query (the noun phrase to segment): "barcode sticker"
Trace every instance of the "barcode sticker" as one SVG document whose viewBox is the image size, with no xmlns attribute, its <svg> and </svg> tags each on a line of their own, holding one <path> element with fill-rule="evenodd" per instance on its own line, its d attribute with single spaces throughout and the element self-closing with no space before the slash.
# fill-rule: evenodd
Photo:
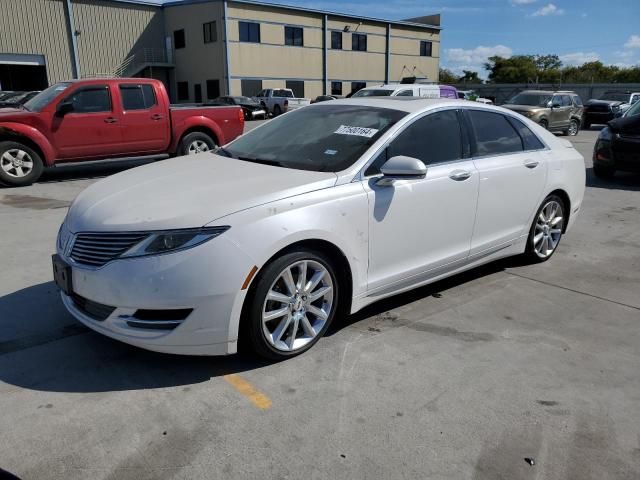
<svg viewBox="0 0 640 480">
<path fill-rule="evenodd" d="M 344 135 L 349 135 L 360 136 L 368 138 L 371 138 L 380 130 L 371 128 L 350 126 L 341 125 L 334 133 Z"/>
</svg>

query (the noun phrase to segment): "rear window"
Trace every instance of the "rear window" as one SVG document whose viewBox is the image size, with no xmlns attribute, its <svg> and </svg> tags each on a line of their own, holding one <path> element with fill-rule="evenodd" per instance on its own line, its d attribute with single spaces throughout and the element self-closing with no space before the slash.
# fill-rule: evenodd
<svg viewBox="0 0 640 480">
<path fill-rule="evenodd" d="M 391 96 L 394 90 L 384 89 L 364 89 L 360 90 L 352 96 L 353 98 L 358 97 L 372 97 Z"/>
<path fill-rule="evenodd" d="M 512 98 L 506 102 L 508 104 L 529 106 L 546 107 L 552 96 L 551 94 L 520 93 Z"/>
<path fill-rule="evenodd" d="M 123 108 L 125 111 L 134 110 L 141 110 L 148 109 L 157 104 L 153 87 L 149 84 L 126 84 L 124 85 L 120 85 L 120 90 Z"/>
<path fill-rule="evenodd" d="M 502 115 L 497 113 L 475 110 L 468 111 L 476 141 L 476 156 L 483 156 L 494 155 L 518 152 L 523 151 L 523 144 L 519 135 L 509 121 Z"/>
<path fill-rule="evenodd" d="M 278 90 L 274 90 L 273 92 L 273 96 L 276 97 L 292 98 L 294 97 L 293 92 L 289 90 L 280 89 Z"/>
</svg>

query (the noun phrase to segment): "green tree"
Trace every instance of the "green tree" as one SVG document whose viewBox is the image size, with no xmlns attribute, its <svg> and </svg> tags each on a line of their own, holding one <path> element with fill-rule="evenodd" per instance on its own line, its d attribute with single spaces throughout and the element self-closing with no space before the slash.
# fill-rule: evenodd
<svg viewBox="0 0 640 480">
<path fill-rule="evenodd" d="M 479 76 L 478 72 L 466 70 L 463 70 L 463 76 L 459 78 L 458 82 L 471 83 L 482 83 L 482 81 L 479 77 Z"/>
<path fill-rule="evenodd" d="M 449 84 L 453 84 L 458 83 L 458 76 L 455 75 L 451 70 L 444 68 L 440 68 L 439 73 L 439 81 L 440 83 Z"/>
</svg>

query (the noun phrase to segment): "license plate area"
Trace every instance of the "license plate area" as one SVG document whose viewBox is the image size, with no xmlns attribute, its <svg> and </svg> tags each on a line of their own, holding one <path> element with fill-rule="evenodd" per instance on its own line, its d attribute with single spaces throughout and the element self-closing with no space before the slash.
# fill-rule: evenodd
<svg viewBox="0 0 640 480">
<path fill-rule="evenodd" d="M 70 265 L 65 262 L 59 255 L 56 254 L 52 256 L 53 275 L 55 284 L 67 295 L 71 295 L 73 293 L 72 272 Z"/>
</svg>

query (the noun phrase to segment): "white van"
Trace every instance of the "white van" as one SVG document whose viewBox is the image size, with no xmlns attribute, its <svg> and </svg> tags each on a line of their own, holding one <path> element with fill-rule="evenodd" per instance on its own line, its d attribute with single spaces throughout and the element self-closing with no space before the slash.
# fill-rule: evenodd
<svg viewBox="0 0 640 480">
<path fill-rule="evenodd" d="M 386 84 L 384 85 L 364 88 L 355 93 L 351 98 L 366 97 L 397 96 L 405 96 L 431 98 L 458 98 L 457 91 L 455 88 L 447 85 L 427 84 Z"/>
</svg>

